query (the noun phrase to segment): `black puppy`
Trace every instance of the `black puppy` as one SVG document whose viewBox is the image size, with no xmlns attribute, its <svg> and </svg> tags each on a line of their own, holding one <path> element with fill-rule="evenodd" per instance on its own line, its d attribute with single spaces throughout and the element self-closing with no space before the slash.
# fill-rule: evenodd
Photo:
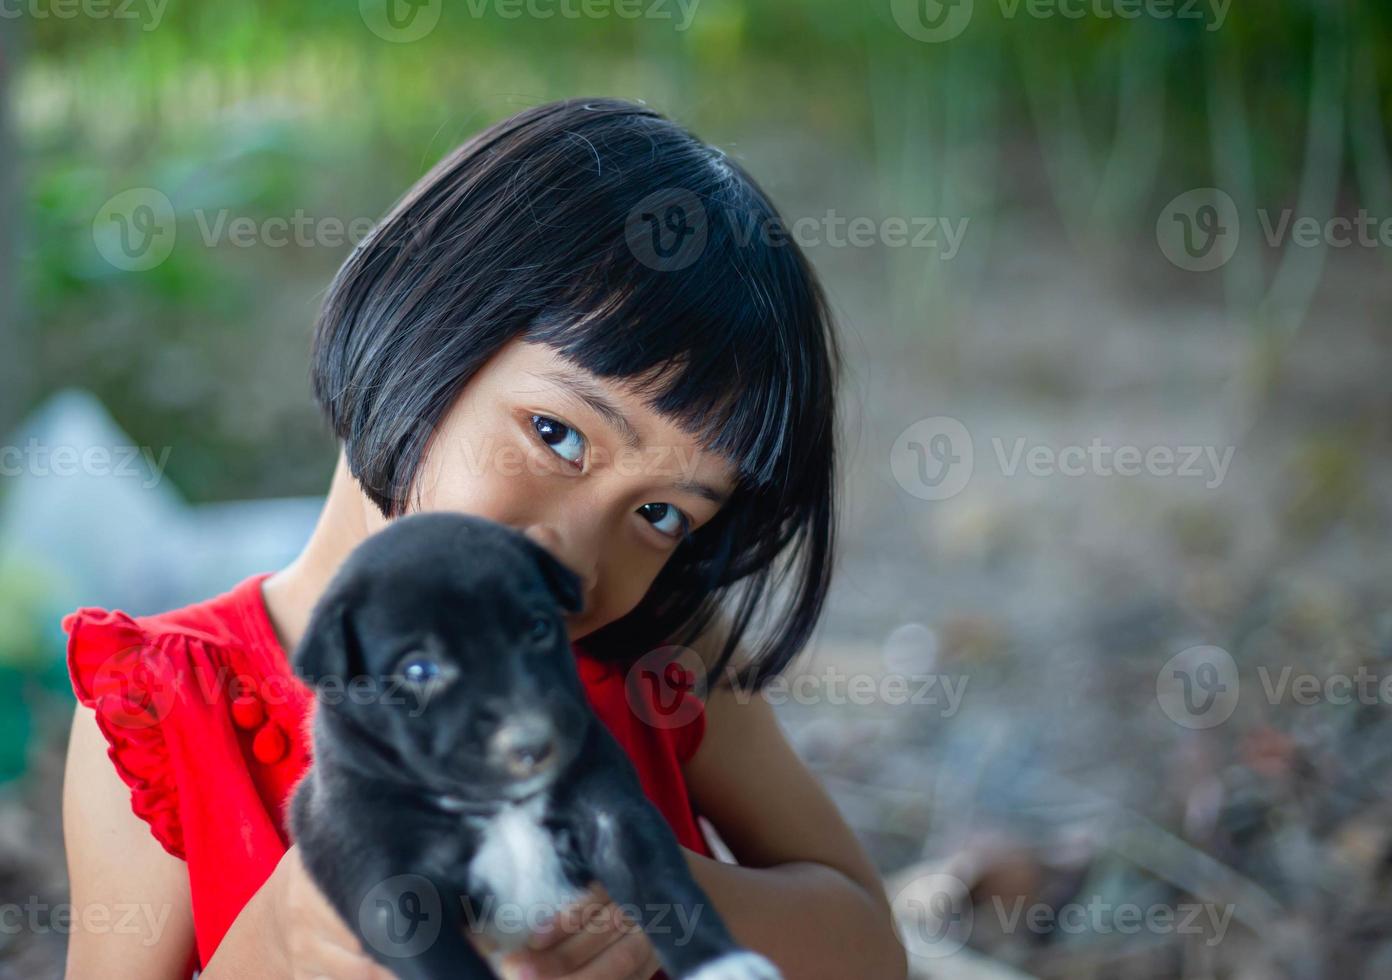
<svg viewBox="0 0 1392 980">
<path fill-rule="evenodd" d="M 316 689 L 312 766 L 293 793 L 289 822 L 307 871 L 374 959 L 408 980 L 492 978 L 494 972 L 465 936 L 472 931 L 500 950 L 519 948 L 539 923 L 576 901 L 595 879 L 643 926 L 669 975 L 704 980 L 775 980 L 781 975 L 769 961 L 739 947 L 693 878 L 667 825 L 643 794 L 629 758 L 588 706 L 566 633 L 562 609 L 577 613 L 582 603 L 577 576 L 520 532 L 490 521 L 457 514 L 427 513 L 399 518 L 355 548 L 321 597 L 292 660 L 296 674 Z"/>
</svg>

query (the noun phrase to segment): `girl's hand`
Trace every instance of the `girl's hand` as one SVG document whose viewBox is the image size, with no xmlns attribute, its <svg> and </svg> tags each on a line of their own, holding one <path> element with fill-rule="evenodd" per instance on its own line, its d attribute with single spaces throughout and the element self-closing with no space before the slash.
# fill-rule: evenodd
<svg viewBox="0 0 1392 980">
<path fill-rule="evenodd" d="M 594 883 L 585 899 L 565 911 L 545 929 L 531 936 L 527 949 L 510 954 L 501 964 L 504 980 L 648 980 L 662 968 L 652 945 L 637 924 L 623 915 L 600 884 Z"/>
<path fill-rule="evenodd" d="M 362 949 L 361 945 L 304 869 L 298 845 L 292 845 L 282 857 L 272 874 L 274 919 L 282 956 L 293 980 L 394 980 L 394 975 L 369 957 Z"/>
</svg>

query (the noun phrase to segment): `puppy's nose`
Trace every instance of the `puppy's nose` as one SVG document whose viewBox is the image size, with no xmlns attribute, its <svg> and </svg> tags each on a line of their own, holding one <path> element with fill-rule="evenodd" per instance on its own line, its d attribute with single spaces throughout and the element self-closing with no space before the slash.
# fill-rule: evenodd
<svg viewBox="0 0 1392 980">
<path fill-rule="evenodd" d="M 549 768 L 555 762 L 555 729 L 544 716 L 530 714 L 514 717 L 505 722 L 490 739 L 492 754 L 504 770 L 512 777 L 521 779 L 535 775 Z"/>
</svg>

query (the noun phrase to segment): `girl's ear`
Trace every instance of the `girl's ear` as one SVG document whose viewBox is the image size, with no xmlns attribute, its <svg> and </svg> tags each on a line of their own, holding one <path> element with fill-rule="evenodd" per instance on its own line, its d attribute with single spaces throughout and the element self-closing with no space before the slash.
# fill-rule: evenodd
<svg viewBox="0 0 1392 980">
<path fill-rule="evenodd" d="M 311 684 L 328 676 L 347 680 L 356 666 L 361 664 L 356 636 L 348 610 L 348 602 L 344 597 L 333 596 L 320 603 L 313 611 L 307 629 L 292 657 L 292 668 L 300 679 Z"/>
<path fill-rule="evenodd" d="M 537 565 L 548 585 L 552 594 L 563 609 L 569 612 L 578 613 L 582 611 L 583 605 L 582 584 L 579 576 L 557 559 L 550 551 L 525 537 Z"/>
</svg>

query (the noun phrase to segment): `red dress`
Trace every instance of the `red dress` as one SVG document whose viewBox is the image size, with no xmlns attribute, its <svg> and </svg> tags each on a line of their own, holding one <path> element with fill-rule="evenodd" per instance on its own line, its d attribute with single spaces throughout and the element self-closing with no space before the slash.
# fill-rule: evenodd
<svg viewBox="0 0 1392 980">
<path fill-rule="evenodd" d="M 120 611 L 85 606 L 63 617 L 69 671 L 77 700 L 94 710 L 118 773 L 131 790 L 132 806 L 166 850 L 187 862 L 200 970 L 208 961 L 242 907 L 267 878 L 289 845 L 285 816 L 291 791 L 309 766 L 313 693 L 292 673 L 267 611 L 261 588 L 266 572 L 253 575 L 213 599 L 157 615 L 134 617 Z M 590 658 L 578 644 L 573 649 L 590 704 L 632 759 L 647 797 L 661 810 L 681 845 L 706 856 L 713 855 L 700 831 L 681 771 L 704 733 L 705 714 L 689 693 L 679 710 L 637 702 L 642 718 L 629 699 L 649 685 L 626 685 L 623 667 Z M 666 716 L 662 724 L 645 724 L 644 719 Z"/>
</svg>

